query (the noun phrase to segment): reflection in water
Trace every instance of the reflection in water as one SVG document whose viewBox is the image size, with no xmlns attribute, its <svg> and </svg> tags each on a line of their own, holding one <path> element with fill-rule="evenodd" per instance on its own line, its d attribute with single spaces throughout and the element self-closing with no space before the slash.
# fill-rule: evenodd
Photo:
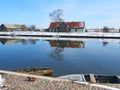
<svg viewBox="0 0 120 90">
<path fill-rule="evenodd" d="M 4 45 L 13 44 L 17 43 L 22 42 L 21 40 L 11 39 L 0 39 L 0 42 Z"/>
<path fill-rule="evenodd" d="M 104 42 L 103 40 L 103 47 L 108 45 L 109 43 L 108 42 Z"/>
<path fill-rule="evenodd" d="M 36 40 L 32 40 L 27 38 L 23 40 L 24 36 L 22 39 L 0 39 L 0 51 L 1 49 L 0 56 L 0 69 L 5 70 L 13 70 L 30 67 L 50 67 L 54 69 L 54 71 L 53 75 L 55 76 L 59 76 L 69 74 L 75 74 L 82 73 L 86 74 L 90 73 L 99 74 L 118 75 L 120 75 L 120 54 L 119 56 L 120 50 L 120 44 L 117 43 L 120 42 L 120 40 L 119 39 L 109 40 L 111 39 L 104 40 L 94 39 L 96 40 L 86 39 L 78 39 L 80 38 L 74 39 L 75 38 L 71 39 L 69 37 L 69 42 L 68 40 L 64 38 L 57 40 L 52 40 L 56 38 L 54 38 L 52 39 L 47 37 L 47 39 L 39 39 L 39 41 L 37 41 L 38 39 L 36 36 Z M 103 44 L 107 46 L 103 47 Z M 50 41 L 45 41 L 45 40 L 49 40 Z M 106 43 L 107 41 L 108 43 L 108 44 Z M 54 61 L 57 60 L 59 61 Z M 85 41 L 85 45 L 84 43 Z"/>
<path fill-rule="evenodd" d="M 84 48 L 84 46 L 85 46 L 83 41 L 69 41 L 55 40 L 49 40 L 50 46 L 52 47 L 56 47 L 51 51 L 50 56 L 50 57 L 56 60 L 63 60 L 63 58 L 62 55 L 63 57 L 62 52 L 64 52 L 64 48 Z"/>
<path fill-rule="evenodd" d="M 62 48 L 57 47 L 53 49 L 50 54 L 50 57 L 56 60 L 63 60 L 63 59 L 62 55 L 63 57 L 62 52 L 65 50 Z"/>
<path fill-rule="evenodd" d="M 55 47 L 68 48 L 84 48 L 84 46 L 85 46 L 83 41 L 69 41 L 55 40 L 49 40 L 49 42 L 51 46 L 51 47 Z"/>
<path fill-rule="evenodd" d="M 36 44 L 36 41 L 38 40 L 32 39 L 27 39 L 29 40 L 25 39 L 2 39 L 4 38 L 0 39 L 0 42 L 4 45 L 14 44 L 19 43 L 26 44 L 30 43 L 28 44 Z"/>
</svg>

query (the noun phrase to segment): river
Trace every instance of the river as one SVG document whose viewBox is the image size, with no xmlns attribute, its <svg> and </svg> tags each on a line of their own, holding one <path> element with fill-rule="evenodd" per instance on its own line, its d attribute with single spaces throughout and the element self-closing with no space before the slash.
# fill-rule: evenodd
<svg viewBox="0 0 120 90">
<path fill-rule="evenodd" d="M 76 39 L 72 40 L 68 39 L 69 40 L 63 39 L 64 40 L 57 39 L 59 40 L 49 39 L 22 39 L 4 38 L 0 38 L 0 69 L 5 70 L 11 70 L 27 68 L 32 67 L 50 67 L 54 69 L 53 76 L 59 76 L 69 74 L 81 74 L 79 73 L 86 74 L 90 73 L 99 74 L 116 75 L 120 75 L 120 44 L 119 39 L 117 40 L 115 39 L 111 41 L 107 40 L 97 39 L 93 40 L 89 39 Z"/>
</svg>

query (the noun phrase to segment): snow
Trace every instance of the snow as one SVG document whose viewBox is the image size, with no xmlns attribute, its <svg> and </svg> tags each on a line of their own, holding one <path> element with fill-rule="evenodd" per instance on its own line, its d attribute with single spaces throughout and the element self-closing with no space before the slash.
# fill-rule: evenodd
<svg viewBox="0 0 120 90">
<path fill-rule="evenodd" d="M 35 36 L 81 36 L 82 38 L 82 36 L 86 37 L 90 36 L 88 37 L 117 37 L 115 38 L 120 37 L 120 33 L 110 33 L 96 32 L 81 32 L 83 33 L 77 32 L 72 33 L 70 32 L 58 32 L 60 33 L 56 32 L 41 32 L 27 31 L 16 31 L 12 32 L 0 32 L 0 35 L 19 35 L 17 36 L 22 35 L 20 36 L 24 35 Z"/>
<path fill-rule="evenodd" d="M 0 86 L 1 88 L 4 84 L 4 80 L 5 81 L 2 77 L 1 73 L 0 75 Z"/>
<path fill-rule="evenodd" d="M 105 89 L 112 90 L 120 90 L 120 89 L 107 86 L 103 85 L 95 84 L 91 84 L 87 82 L 83 82 L 75 81 L 77 83 L 88 85 L 91 87 L 96 87 Z"/>
</svg>

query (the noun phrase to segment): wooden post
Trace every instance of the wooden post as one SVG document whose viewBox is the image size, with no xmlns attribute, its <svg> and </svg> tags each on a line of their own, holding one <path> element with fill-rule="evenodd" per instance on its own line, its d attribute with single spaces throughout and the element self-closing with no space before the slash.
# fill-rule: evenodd
<svg viewBox="0 0 120 90">
<path fill-rule="evenodd" d="M 94 74 L 89 74 L 91 84 L 92 83 L 96 83 L 96 80 Z"/>
</svg>

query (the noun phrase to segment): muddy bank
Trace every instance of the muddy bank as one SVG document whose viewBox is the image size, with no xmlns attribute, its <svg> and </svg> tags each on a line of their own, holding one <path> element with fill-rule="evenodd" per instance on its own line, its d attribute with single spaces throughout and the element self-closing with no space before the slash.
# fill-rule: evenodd
<svg viewBox="0 0 120 90">
<path fill-rule="evenodd" d="M 4 71 L 0 70 L 0 73 L 5 80 L 5 83 L 8 85 L 6 85 L 8 89 L 0 89 L 1 90 L 114 90 L 110 87 L 102 86 L 95 84 L 97 85 L 91 84 L 90 84 L 83 82 L 85 83 L 80 82 L 80 83 L 74 81 L 62 79 L 48 77 L 42 76 L 33 75 L 25 74 L 18 73 L 14 72 Z M 31 79 L 29 81 L 29 78 L 33 78 Z M 113 89 L 116 90 L 120 90 L 118 89 Z"/>
</svg>

